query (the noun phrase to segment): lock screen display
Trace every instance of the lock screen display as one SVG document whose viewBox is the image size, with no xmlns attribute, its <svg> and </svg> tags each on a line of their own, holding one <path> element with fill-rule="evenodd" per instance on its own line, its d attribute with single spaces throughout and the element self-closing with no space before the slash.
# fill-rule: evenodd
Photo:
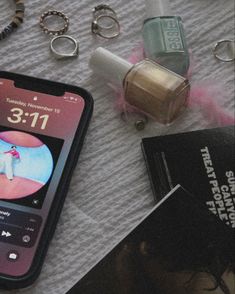
<svg viewBox="0 0 235 294">
<path fill-rule="evenodd" d="M 13 80 L 0 79 L 0 201 L 18 204 L 24 206 L 41 209 L 43 205 L 48 192 L 52 195 L 48 189 L 54 176 L 58 182 L 63 167 L 62 163 L 68 155 L 80 118 L 84 105 L 84 100 L 80 96 L 73 93 L 66 93 L 62 96 L 55 96 L 43 93 L 40 93 L 16 87 Z M 60 168 L 56 175 L 53 174 L 58 163 Z M 58 162 L 60 155 L 62 160 Z"/>
</svg>

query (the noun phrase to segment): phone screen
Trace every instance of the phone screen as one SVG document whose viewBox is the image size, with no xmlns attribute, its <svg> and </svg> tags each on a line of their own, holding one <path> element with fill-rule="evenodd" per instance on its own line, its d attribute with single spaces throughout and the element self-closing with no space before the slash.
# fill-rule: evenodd
<svg viewBox="0 0 235 294">
<path fill-rule="evenodd" d="M 80 95 L 66 92 L 60 97 L 16 87 L 14 81 L 0 78 L 0 274 L 14 276 L 21 276 L 27 273 L 32 263 L 33 258 L 50 209 L 64 168 L 85 106 L 85 101 Z"/>
</svg>

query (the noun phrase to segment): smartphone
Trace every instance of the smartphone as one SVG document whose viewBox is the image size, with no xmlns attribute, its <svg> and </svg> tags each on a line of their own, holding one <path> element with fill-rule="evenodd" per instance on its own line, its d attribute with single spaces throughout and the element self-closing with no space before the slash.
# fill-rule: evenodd
<svg viewBox="0 0 235 294">
<path fill-rule="evenodd" d="M 235 294 L 235 273 L 234 230 L 222 222 L 218 217 L 211 213 L 203 203 L 198 202 L 197 198 L 179 185 L 177 185 L 137 224 L 133 228 L 121 241 L 94 266 L 69 290 L 66 294 L 95 294 L 99 293 L 106 294 L 177 294 L 196 293 L 205 294 L 209 293 L 216 294 Z"/>
<path fill-rule="evenodd" d="M 39 275 L 48 246 L 63 206 L 71 177 L 77 161 L 92 112 L 93 106 L 92 96 L 84 89 L 69 85 L 6 72 L 0 72 L 0 288 L 9 289 L 21 288 L 31 285 Z"/>
</svg>

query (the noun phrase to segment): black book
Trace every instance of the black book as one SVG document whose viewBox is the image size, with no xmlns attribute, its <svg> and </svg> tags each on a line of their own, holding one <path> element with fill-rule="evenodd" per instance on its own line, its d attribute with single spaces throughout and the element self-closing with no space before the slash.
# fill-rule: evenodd
<svg viewBox="0 0 235 294">
<path fill-rule="evenodd" d="M 181 185 L 195 196 L 201 201 L 206 204 L 210 211 L 219 216 L 221 220 L 231 227 L 235 228 L 235 136 L 235 130 L 234 126 L 228 126 L 219 128 L 209 129 L 177 134 L 142 139 L 142 148 L 146 162 L 155 198 L 157 202 L 177 184 Z"/>
<path fill-rule="evenodd" d="M 234 229 L 226 225 L 207 209 L 206 205 L 201 203 L 178 184 L 174 189 L 157 204 L 121 241 L 75 284 L 73 288 L 69 290 L 67 294 L 186 294 L 235 294 L 235 274 Z"/>
</svg>

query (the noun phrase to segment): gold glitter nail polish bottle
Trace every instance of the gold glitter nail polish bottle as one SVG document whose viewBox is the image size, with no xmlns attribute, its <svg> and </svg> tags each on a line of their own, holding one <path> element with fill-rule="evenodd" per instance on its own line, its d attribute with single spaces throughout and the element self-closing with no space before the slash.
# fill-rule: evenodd
<svg viewBox="0 0 235 294">
<path fill-rule="evenodd" d="M 119 83 L 123 88 L 126 102 L 135 107 L 144 113 L 152 117 L 159 122 L 165 124 L 171 123 L 182 111 L 186 106 L 190 89 L 190 85 L 187 79 L 177 74 L 150 60 L 146 59 L 134 65 L 115 55 L 107 50 L 102 48 L 97 48 L 93 54 L 90 61 L 90 65 L 93 70 L 105 77 L 114 83 Z"/>
</svg>

